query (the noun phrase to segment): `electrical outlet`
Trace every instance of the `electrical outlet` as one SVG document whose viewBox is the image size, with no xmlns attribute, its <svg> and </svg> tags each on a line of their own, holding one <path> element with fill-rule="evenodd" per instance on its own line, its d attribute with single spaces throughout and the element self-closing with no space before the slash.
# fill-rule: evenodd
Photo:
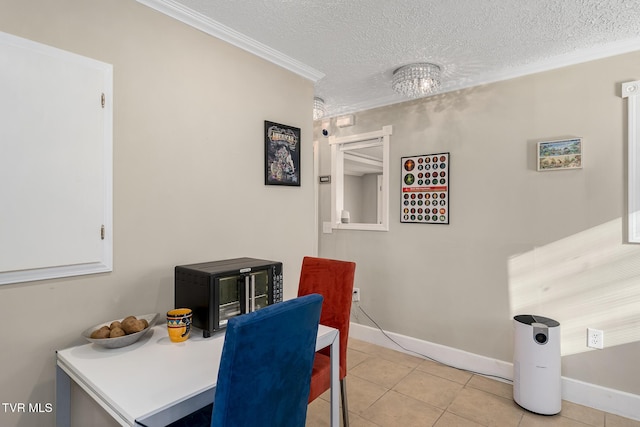
<svg viewBox="0 0 640 427">
<path fill-rule="evenodd" d="M 331 222 L 323 222 L 323 233 L 326 234 L 332 234 L 332 226 Z"/>
<path fill-rule="evenodd" d="M 353 288 L 352 301 L 355 302 L 359 302 L 360 300 L 360 289 L 358 288 Z"/>
<path fill-rule="evenodd" d="M 587 331 L 587 347 L 598 349 L 603 349 L 603 331 L 598 329 L 588 328 Z"/>
</svg>

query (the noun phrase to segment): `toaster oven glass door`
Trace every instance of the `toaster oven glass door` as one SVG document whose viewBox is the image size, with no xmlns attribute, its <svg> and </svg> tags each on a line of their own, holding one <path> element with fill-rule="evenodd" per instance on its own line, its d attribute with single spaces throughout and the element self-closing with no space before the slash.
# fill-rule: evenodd
<svg viewBox="0 0 640 427">
<path fill-rule="evenodd" d="M 250 274 L 250 303 L 251 311 L 266 307 L 269 303 L 269 271 L 261 271 Z"/>
<path fill-rule="evenodd" d="M 219 279 L 219 325 L 221 326 L 226 325 L 229 319 L 242 313 L 241 300 L 241 287 L 245 284 L 242 276 L 227 276 Z"/>
<path fill-rule="evenodd" d="M 219 326 L 225 326 L 229 319 L 238 315 L 251 312 L 266 307 L 269 303 L 269 296 L 270 280 L 269 270 L 264 270 L 245 274 L 223 277 L 219 278 L 218 282 L 219 290 Z"/>
</svg>

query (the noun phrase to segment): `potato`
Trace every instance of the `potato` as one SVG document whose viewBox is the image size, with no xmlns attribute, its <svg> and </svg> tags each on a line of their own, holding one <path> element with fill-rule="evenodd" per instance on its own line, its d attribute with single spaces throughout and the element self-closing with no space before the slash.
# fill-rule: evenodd
<svg viewBox="0 0 640 427">
<path fill-rule="evenodd" d="M 126 335 L 126 332 L 120 327 L 113 327 L 115 328 L 111 328 L 109 338 L 114 338 L 124 336 Z"/>
<path fill-rule="evenodd" d="M 139 332 L 145 329 L 145 323 L 141 320 L 136 319 L 134 316 L 129 316 L 122 321 L 122 329 L 128 334 Z"/>
<path fill-rule="evenodd" d="M 123 324 L 126 321 L 132 320 L 130 319 L 136 320 L 136 317 L 132 315 L 133 316 L 128 316 L 123 319 L 122 322 Z"/>
<path fill-rule="evenodd" d="M 110 329 L 113 330 L 115 328 L 122 328 L 121 323 L 120 321 L 113 321 L 110 325 Z"/>
<path fill-rule="evenodd" d="M 99 329 L 95 330 L 91 335 L 91 338 L 96 339 L 100 339 L 109 338 L 111 332 L 109 326 L 104 326 Z"/>
</svg>

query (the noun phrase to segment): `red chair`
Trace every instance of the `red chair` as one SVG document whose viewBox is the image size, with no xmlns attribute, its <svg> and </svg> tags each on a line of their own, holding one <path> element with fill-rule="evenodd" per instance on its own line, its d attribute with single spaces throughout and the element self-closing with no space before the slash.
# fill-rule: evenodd
<svg viewBox="0 0 640 427">
<path fill-rule="evenodd" d="M 314 293 L 321 294 L 324 298 L 320 320 L 320 324 L 338 329 L 340 333 L 340 346 L 339 375 L 341 391 L 343 426 L 348 427 L 348 410 L 345 379 L 347 372 L 347 366 L 346 359 L 351 307 L 355 270 L 356 264 L 352 262 L 310 257 L 304 257 L 299 284 L 298 297 Z M 309 400 L 311 402 L 330 388 L 330 365 L 329 348 L 317 351 L 315 356 L 311 381 Z"/>
</svg>

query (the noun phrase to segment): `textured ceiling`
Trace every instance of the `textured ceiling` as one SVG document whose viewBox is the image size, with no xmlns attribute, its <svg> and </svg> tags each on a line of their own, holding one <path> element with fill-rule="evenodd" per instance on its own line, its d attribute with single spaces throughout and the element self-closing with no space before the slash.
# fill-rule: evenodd
<svg viewBox="0 0 640 427">
<path fill-rule="evenodd" d="M 494 81 L 640 49 L 640 0 L 324 0 L 152 0 L 158 3 L 174 3 L 234 30 L 324 74 L 315 84 L 316 95 L 324 99 L 327 105 L 328 115 L 336 115 L 403 101 L 390 87 L 392 72 L 399 66 L 414 62 L 433 62 L 443 67 L 442 92 Z"/>
</svg>

